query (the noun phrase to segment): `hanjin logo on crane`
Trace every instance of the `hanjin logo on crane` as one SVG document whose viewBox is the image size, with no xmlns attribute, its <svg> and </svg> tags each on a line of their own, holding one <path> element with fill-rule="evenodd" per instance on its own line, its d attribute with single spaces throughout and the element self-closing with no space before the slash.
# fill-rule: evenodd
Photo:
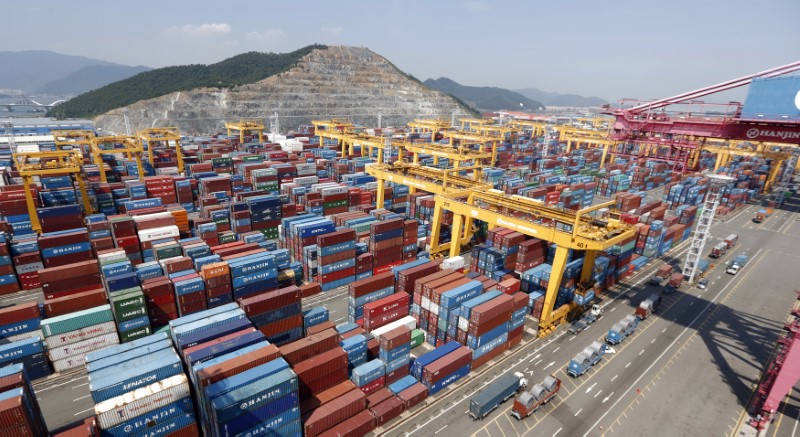
<svg viewBox="0 0 800 437">
<path fill-rule="evenodd" d="M 800 139 L 800 132 L 770 130 L 766 129 L 751 128 L 746 131 L 746 137 L 749 139 L 753 139 L 761 137 L 767 137 L 778 138 L 783 140 L 792 139 Z"/>
</svg>

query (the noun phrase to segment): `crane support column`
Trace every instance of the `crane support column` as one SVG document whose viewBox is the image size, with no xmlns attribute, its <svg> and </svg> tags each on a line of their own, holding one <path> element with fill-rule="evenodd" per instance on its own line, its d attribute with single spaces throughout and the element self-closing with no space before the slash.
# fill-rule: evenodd
<svg viewBox="0 0 800 437">
<path fill-rule="evenodd" d="M 431 254 L 438 249 L 439 245 L 440 236 L 442 220 L 444 212 L 438 201 L 434 207 L 434 211 L 431 223 L 430 250 Z"/>
<path fill-rule="evenodd" d="M 84 210 L 85 214 L 92 214 L 94 211 L 90 202 L 86 189 L 85 182 L 80 174 L 75 174 L 81 194 L 83 202 Z"/>
<path fill-rule="evenodd" d="M 562 278 L 568 260 L 569 249 L 561 246 L 557 246 L 546 291 L 544 303 L 540 319 L 540 336 L 546 335 L 549 331 L 553 321 L 549 320 L 554 310 L 554 306 Z"/>
<path fill-rule="evenodd" d="M 586 281 L 591 278 L 592 273 L 597 253 L 597 251 L 591 250 L 587 250 L 584 257 L 584 261 L 580 277 L 580 282 Z"/>
<path fill-rule="evenodd" d="M 36 210 L 35 204 L 32 193 L 30 187 L 33 183 L 32 177 L 28 175 L 22 176 L 23 180 L 23 184 L 24 190 L 27 206 L 28 211 L 33 211 L 33 213 L 29 214 L 31 223 L 32 229 L 36 234 L 40 234 L 42 229 Z"/>
<path fill-rule="evenodd" d="M 781 160 L 773 161 L 772 167 L 769 172 L 768 178 L 765 184 L 763 191 L 767 193 L 772 186 L 779 173 L 784 161 L 783 159 L 779 159 Z"/>
<path fill-rule="evenodd" d="M 454 214 L 453 218 L 453 222 L 451 232 L 450 257 L 454 257 L 460 255 L 461 244 L 461 240 L 463 217 L 459 214 Z"/>
<path fill-rule="evenodd" d="M 377 209 L 383 208 L 385 200 L 385 181 L 381 179 L 377 180 L 376 204 Z"/>
<path fill-rule="evenodd" d="M 601 168 L 605 167 L 605 163 L 608 153 L 609 144 L 605 143 L 603 146 L 603 148 L 601 156 L 600 166 Z"/>
</svg>

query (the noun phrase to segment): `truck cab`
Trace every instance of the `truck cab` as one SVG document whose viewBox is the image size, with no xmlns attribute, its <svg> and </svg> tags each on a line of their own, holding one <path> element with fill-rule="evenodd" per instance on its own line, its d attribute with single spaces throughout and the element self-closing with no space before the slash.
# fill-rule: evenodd
<svg viewBox="0 0 800 437">
<path fill-rule="evenodd" d="M 712 249 L 710 254 L 708 255 L 712 258 L 718 258 L 724 255 L 727 251 L 729 246 L 725 242 L 721 242 L 721 243 L 716 244 Z"/>
</svg>

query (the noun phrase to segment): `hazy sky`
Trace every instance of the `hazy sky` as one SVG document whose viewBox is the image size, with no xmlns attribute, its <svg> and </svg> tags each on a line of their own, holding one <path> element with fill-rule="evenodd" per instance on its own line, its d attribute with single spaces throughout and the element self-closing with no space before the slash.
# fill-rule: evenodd
<svg viewBox="0 0 800 437">
<path fill-rule="evenodd" d="M 199 0 L 187 1 L 5 0 L 1 11 L 5 16 L 0 31 L 0 50 L 44 49 L 132 65 L 162 66 L 192 63 L 212 63 L 245 51 L 287 52 L 312 43 L 368 47 L 421 80 L 445 76 L 467 85 L 515 88 L 534 87 L 548 91 L 596 95 L 613 101 L 624 96 L 647 99 L 667 96 L 800 60 L 800 0 L 610 0 L 492 1 L 486 0 L 446 1 L 429 0 L 367 1 L 221 1 Z"/>
</svg>

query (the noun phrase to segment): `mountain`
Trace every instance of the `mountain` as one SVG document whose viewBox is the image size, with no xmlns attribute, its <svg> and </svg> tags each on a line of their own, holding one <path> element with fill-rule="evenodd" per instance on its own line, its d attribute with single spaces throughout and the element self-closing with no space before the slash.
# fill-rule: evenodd
<svg viewBox="0 0 800 437">
<path fill-rule="evenodd" d="M 109 65 L 91 65 L 69 74 L 62 78 L 46 84 L 36 89 L 36 93 L 63 95 L 76 95 L 102 87 L 111 83 L 126 79 L 139 73 L 151 70 L 149 67 L 141 66 Z"/>
<path fill-rule="evenodd" d="M 0 68 L 0 88 L 11 89 L 20 89 L 26 91 L 33 91 L 50 83 L 61 79 L 86 67 L 95 65 L 110 66 L 120 65 L 111 62 L 89 58 L 81 56 L 66 55 L 49 51 L 37 50 L 15 52 L 7 51 L 0 52 L 0 64 L 9 68 Z"/>
<path fill-rule="evenodd" d="M 502 88 L 492 87 L 478 87 L 462 85 L 448 78 L 443 77 L 438 79 L 428 79 L 423 83 L 427 86 L 453 96 L 482 111 L 511 110 L 537 110 L 544 107 L 545 105 L 536 100 L 530 99 L 516 92 Z"/>
<path fill-rule="evenodd" d="M 420 117 L 449 117 L 454 111 L 458 117 L 476 114 L 445 94 L 428 88 L 411 76 L 399 70 L 385 58 L 363 47 L 325 46 L 318 45 L 283 54 L 245 53 L 216 64 L 170 67 L 148 71 L 79 96 L 55 108 L 52 113 L 64 117 L 82 117 L 95 115 L 95 125 L 107 131 L 124 132 L 123 113 L 126 109 L 133 129 L 164 126 L 178 126 L 181 132 L 192 134 L 214 133 L 223 130 L 224 122 L 245 119 L 263 120 L 277 112 L 283 131 L 310 123 L 312 119 L 342 117 L 361 124 L 375 126 L 380 118 L 383 126 L 399 125 Z"/>
<path fill-rule="evenodd" d="M 607 101 L 598 97 L 587 97 L 574 94 L 564 94 L 541 91 L 535 88 L 516 89 L 515 91 L 529 98 L 537 100 L 549 106 L 578 107 L 597 107 L 608 103 Z"/>
</svg>

